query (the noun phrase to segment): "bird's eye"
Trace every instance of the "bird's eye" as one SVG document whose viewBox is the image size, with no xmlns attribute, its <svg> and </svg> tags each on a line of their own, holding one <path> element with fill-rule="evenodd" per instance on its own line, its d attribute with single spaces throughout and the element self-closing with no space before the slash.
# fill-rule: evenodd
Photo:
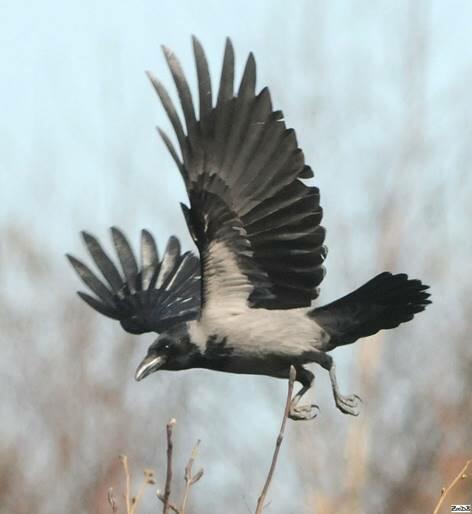
<svg viewBox="0 0 472 514">
<path fill-rule="evenodd" d="M 170 348 L 170 343 L 166 342 L 167 343 L 162 344 L 161 348 L 163 349 L 161 350 L 169 350 Z"/>
</svg>

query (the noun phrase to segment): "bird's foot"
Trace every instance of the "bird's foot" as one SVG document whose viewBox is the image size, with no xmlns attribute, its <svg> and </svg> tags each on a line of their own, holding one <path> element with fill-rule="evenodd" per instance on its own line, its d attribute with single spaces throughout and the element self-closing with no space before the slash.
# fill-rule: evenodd
<svg viewBox="0 0 472 514">
<path fill-rule="evenodd" d="M 359 404 L 362 403 L 362 399 L 358 395 L 354 394 L 352 395 L 344 396 L 340 394 L 335 394 L 335 399 L 336 405 L 343 413 L 348 414 L 355 416 L 359 416 Z"/>
<path fill-rule="evenodd" d="M 319 406 L 315 404 L 308 404 L 304 405 L 292 405 L 290 408 L 288 417 L 293 420 L 311 420 L 317 417 L 319 410 Z"/>
</svg>

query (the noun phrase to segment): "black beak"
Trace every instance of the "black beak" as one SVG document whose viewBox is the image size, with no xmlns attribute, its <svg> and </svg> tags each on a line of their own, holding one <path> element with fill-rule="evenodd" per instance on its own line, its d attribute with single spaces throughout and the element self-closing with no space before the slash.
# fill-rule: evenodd
<svg viewBox="0 0 472 514">
<path fill-rule="evenodd" d="M 139 381 L 143 379 L 150 374 L 156 371 L 163 366 L 166 361 L 166 357 L 162 355 L 151 354 L 145 357 L 139 365 L 136 371 L 135 376 L 135 380 Z"/>
</svg>

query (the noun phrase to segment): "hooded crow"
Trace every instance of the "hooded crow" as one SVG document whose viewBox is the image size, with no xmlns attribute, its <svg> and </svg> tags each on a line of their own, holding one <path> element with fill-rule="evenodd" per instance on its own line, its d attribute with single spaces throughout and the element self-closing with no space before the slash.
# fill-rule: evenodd
<svg viewBox="0 0 472 514">
<path fill-rule="evenodd" d="M 174 130 L 178 145 L 178 151 L 168 135 L 159 129 L 160 134 L 179 170 L 185 184 L 190 206 L 181 205 L 187 225 L 201 259 L 188 252 L 182 255 L 178 240 L 171 236 L 161 260 L 151 233 L 143 230 L 141 240 L 141 260 L 139 264 L 125 236 L 116 228 L 112 229 L 113 241 L 121 268 L 121 272 L 92 235 L 82 233 L 87 249 L 102 275 L 102 280 L 79 260 L 69 255 L 70 261 L 82 280 L 95 296 L 80 292 L 82 299 L 102 314 L 120 321 L 124 329 L 132 333 L 157 332 L 158 336 L 137 369 L 135 379 L 141 380 L 155 371 L 200 368 L 235 373 L 287 378 L 293 364 L 302 387 L 292 400 L 290 414 L 291 419 L 312 419 L 317 413 L 317 405 L 300 405 L 299 401 L 313 383 L 314 375 L 304 365 L 316 362 L 329 372 L 335 403 L 343 413 L 358 415 L 359 399 L 357 395 L 344 396 L 339 391 L 331 350 L 410 320 L 430 303 L 426 285 L 403 274 L 382 273 L 348 295 L 323 307 L 312 308 L 325 273 L 323 264 L 327 254 L 319 190 L 301 180 L 313 177 L 312 170 L 307 166 L 293 130 L 286 128 L 281 111 L 273 110 L 268 87 L 256 94 L 256 65 L 252 53 L 248 57 L 238 89 L 234 88 L 234 53 L 230 39 L 226 41 L 220 81 L 215 102 L 206 57 L 198 39 L 192 38 L 198 82 L 199 113 L 195 109 L 190 88 L 177 58 L 168 48 L 162 48 L 177 90 L 183 115 L 182 120 L 167 91 L 158 79 L 148 74 Z"/>
</svg>

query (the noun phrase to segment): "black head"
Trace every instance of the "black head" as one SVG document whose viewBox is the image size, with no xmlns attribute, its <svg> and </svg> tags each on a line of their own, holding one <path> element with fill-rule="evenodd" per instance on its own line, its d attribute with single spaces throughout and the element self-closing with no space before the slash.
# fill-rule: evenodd
<svg viewBox="0 0 472 514">
<path fill-rule="evenodd" d="M 165 332 L 161 333 L 149 348 L 147 354 L 138 367 L 135 374 L 135 379 L 139 381 L 154 372 L 160 369 L 167 370 L 177 370 L 188 369 L 194 367 L 194 363 L 200 354 L 197 346 L 190 341 L 190 337 L 185 323 L 172 328 Z"/>
</svg>

